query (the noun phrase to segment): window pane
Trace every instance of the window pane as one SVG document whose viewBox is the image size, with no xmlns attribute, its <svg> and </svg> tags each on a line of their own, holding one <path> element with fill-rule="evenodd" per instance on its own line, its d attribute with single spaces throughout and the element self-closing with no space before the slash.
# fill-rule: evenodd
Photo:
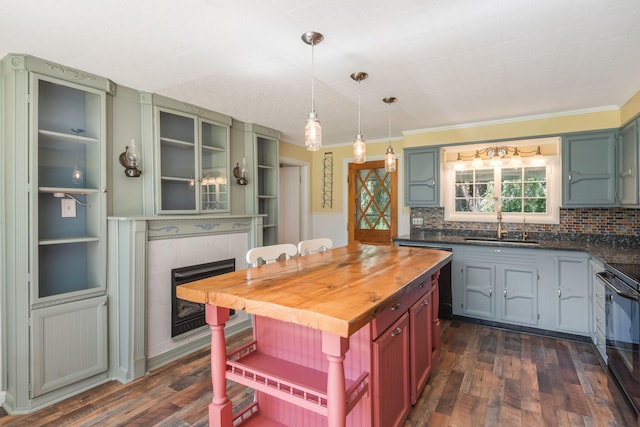
<svg viewBox="0 0 640 427">
<path fill-rule="evenodd" d="M 546 199 L 542 198 L 538 199 L 524 199 L 524 212 L 531 213 L 546 213 Z"/>
<path fill-rule="evenodd" d="M 506 169 L 502 169 L 502 181 L 503 183 L 508 182 L 520 182 L 522 179 L 522 168 L 510 168 Z"/>
<path fill-rule="evenodd" d="M 528 183 L 528 182 L 524 184 L 524 197 L 546 197 L 546 182 L 538 182 Z"/>
<path fill-rule="evenodd" d="M 546 182 L 546 167 L 526 167 L 524 173 L 525 181 L 535 181 Z"/>
</svg>

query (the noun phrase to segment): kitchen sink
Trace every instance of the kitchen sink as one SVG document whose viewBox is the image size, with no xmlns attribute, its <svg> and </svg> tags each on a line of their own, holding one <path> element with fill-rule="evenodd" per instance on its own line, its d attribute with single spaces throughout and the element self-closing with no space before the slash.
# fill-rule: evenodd
<svg viewBox="0 0 640 427">
<path fill-rule="evenodd" d="M 485 243 L 499 245 L 510 245 L 514 246 L 518 245 L 529 246 L 534 246 L 539 245 L 539 241 L 533 240 L 509 239 L 502 239 L 483 237 L 470 237 L 463 239 L 467 242 L 472 243 Z"/>
</svg>

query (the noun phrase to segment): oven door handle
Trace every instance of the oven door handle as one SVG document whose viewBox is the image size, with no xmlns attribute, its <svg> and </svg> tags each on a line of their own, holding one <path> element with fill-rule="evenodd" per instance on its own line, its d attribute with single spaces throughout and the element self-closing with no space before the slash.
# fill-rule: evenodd
<svg viewBox="0 0 640 427">
<path fill-rule="evenodd" d="M 618 295 L 624 298 L 636 301 L 640 301 L 640 294 L 636 293 L 629 292 L 625 292 L 625 291 L 620 289 L 616 286 L 604 276 L 598 273 L 598 277 L 613 291 Z"/>
</svg>

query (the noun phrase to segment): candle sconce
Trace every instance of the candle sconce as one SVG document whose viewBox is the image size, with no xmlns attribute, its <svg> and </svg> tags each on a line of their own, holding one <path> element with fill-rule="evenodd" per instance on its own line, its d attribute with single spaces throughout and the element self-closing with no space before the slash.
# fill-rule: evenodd
<svg viewBox="0 0 640 427">
<path fill-rule="evenodd" d="M 140 156 L 137 149 L 134 138 L 131 141 L 131 145 L 126 147 L 125 152 L 121 153 L 119 157 L 119 161 L 122 166 L 126 168 L 124 172 L 127 177 L 140 177 L 142 172 L 139 166 Z"/>
<path fill-rule="evenodd" d="M 237 161 L 236 166 L 233 170 L 233 174 L 236 179 L 236 182 L 240 185 L 246 185 L 248 184 L 248 180 L 246 170 L 246 165 L 244 157 L 243 160 L 243 166 L 241 170 Z"/>
</svg>

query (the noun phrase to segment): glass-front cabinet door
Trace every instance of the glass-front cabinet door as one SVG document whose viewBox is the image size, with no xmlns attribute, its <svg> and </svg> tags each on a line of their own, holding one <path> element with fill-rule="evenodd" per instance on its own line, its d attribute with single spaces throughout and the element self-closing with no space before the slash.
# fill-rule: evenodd
<svg viewBox="0 0 640 427">
<path fill-rule="evenodd" d="M 204 212 L 226 212 L 230 211 L 228 186 L 229 172 L 229 153 L 228 149 L 229 137 L 229 129 L 226 127 L 207 120 L 201 120 L 200 125 L 201 147 L 200 151 L 201 167 L 200 181 L 201 197 L 201 210 Z"/>
<path fill-rule="evenodd" d="M 158 110 L 160 167 L 159 198 L 159 212 L 196 212 L 196 170 L 196 146 L 197 122 L 195 116 L 162 110 Z"/>
<path fill-rule="evenodd" d="M 104 242 L 106 219 L 103 212 L 105 198 L 104 185 L 106 181 L 104 164 L 105 156 L 104 142 L 105 134 L 104 92 L 34 74 L 32 82 L 36 108 L 32 112 L 36 124 L 35 135 L 37 150 L 32 154 L 33 170 L 37 171 L 37 198 L 34 202 L 33 230 L 37 235 L 37 251 L 35 255 L 38 280 L 34 280 L 33 304 L 42 303 L 61 298 L 85 297 L 91 294 L 105 292 L 104 260 L 106 252 Z"/>
<path fill-rule="evenodd" d="M 159 153 L 158 213 L 162 214 L 227 212 L 230 210 L 228 193 L 229 166 L 229 126 L 203 119 L 195 115 L 157 107 L 157 126 Z"/>
</svg>

